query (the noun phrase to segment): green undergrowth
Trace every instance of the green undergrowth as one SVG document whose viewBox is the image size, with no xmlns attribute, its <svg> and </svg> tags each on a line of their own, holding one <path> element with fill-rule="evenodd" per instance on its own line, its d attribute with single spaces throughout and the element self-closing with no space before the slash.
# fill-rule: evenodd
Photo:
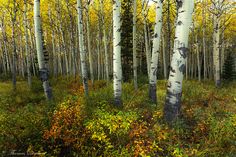
<svg viewBox="0 0 236 157">
<path fill-rule="evenodd" d="M 158 80 L 157 91 L 158 105 L 154 104 L 148 100 L 148 85 L 144 83 L 140 83 L 139 89 L 135 91 L 132 83 L 124 83 L 122 87 L 122 99 L 123 103 L 122 107 L 113 107 L 113 90 L 111 82 L 107 86 L 105 81 L 96 81 L 93 86 L 89 81 L 89 97 L 85 97 L 83 91 L 83 87 L 80 81 L 71 79 L 65 80 L 61 78 L 52 81 L 52 85 L 54 94 L 54 104 L 45 103 L 40 82 L 34 81 L 33 90 L 28 90 L 26 82 L 21 82 L 17 84 L 17 90 L 12 93 L 10 82 L 0 83 L 0 110 L 1 114 L 0 121 L 0 150 L 4 150 L 6 154 L 12 150 L 16 150 L 20 152 L 40 152 L 42 156 L 133 156 L 171 156 L 175 157 L 196 156 L 226 156 L 233 157 L 236 153 L 236 83 L 226 84 L 219 88 L 215 88 L 213 82 L 207 81 L 199 83 L 198 81 L 184 81 L 183 85 L 182 112 L 176 123 L 171 127 L 166 124 L 163 119 L 163 107 L 165 102 L 166 88 L 166 81 L 162 80 Z"/>
</svg>

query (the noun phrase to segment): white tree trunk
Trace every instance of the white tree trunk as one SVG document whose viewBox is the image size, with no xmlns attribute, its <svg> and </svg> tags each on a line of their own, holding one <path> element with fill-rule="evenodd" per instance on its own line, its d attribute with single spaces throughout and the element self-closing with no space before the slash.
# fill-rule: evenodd
<svg viewBox="0 0 236 157">
<path fill-rule="evenodd" d="M 119 106 L 123 103 L 121 101 L 122 87 L 122 75 L 121 56 L 121 18 L 120 20 L 121 5 L 120 0 L 114 0 L 113 3 L 113 81 L 115 82 L 113 82 L 115 105 Z"/>
<path fill-rule="evenodd" d="M 29 30 L 30 45 L 30 59 L 32 64 L 31 64 L 33 72 L 33 74 L 32 72 L 33 76 L 36 76 L 36 67 L 34 59 L 36 58 L 34 58 L 36 50 L 35 45 L 35 41 L 32 35 L 33 30 L 34 32 L 33 28 Z"/>
<path fill-rule="evenodd" d="M 222 37 L 221 50 L 221 63 L 220 61 L 221 69 L 221 76 L 223 74 L 223 70 L 225 61 L 225 47 L 224 34 L 224 30 L 222 33 Z"/>
<path fill-rule="evenodd" d="M 56 77 L 58 72 L 57 63 L 57 57 L 58 59 L 56 52 L 55 36 L 55 32 L 53 28 L 52 30 L 52 35 L 51 33 L 52 43 L 52 49 L 53 63 L 53 76 Z M 51 14 L 51 8 L 49 8 L 48 13 L 50 24 L 53 25 L 53 20 Z"/>
<path fill-rule="evenodd" d="M 79 44 L 80 57 L 81 63 L 82 78 L 85 94 L 87 97 L 88 95 L 88 78 L 87 74 L 86 59 L 86 52 L 84 44 L 83 27 L 82 10 L 81 0 L 77 0 L 77 6 L 78 22 Z"/>
<path fill-rule="evenodd" d="M 202 34 L 203 32 L 202 39 L 203 44 L 202 42 L 203 48 L 203 56 L 204 60 L 203 58 L 204 62 L 204 81 L 207 77 L 207 73 L 206 58 L 206 38 L 205 40 L 206 36 L 205 38 L 206 34 L 205 36 L 206 32 L 205 34 L 206 26 L 206 17 L 205 19 L 206 14 L 205 11 L 206 13 L 205 4 L 206 6 L 205 0 L 202 1 L 203 5 L 202 12 L 203 21 Z"/>
<path fill-rule="evenodd" d="M 72 11 L 69 6 L 69 0 L 66 0 L 66 4 L 68 13 L 70 20 L 70 29 L 69 27 L 70 31 L 70 48 L 71 54 L 69 54 L 70 60 L 70 71 L 72 71 L 73 77 L 76 78 L 76 57 L 75 52 L 76 54 L 75 47 L 74 31 L 73 22 L 73 15 Z"/>
<path fill-rule="evenodd" d="M 150 73 L 151 55 L 149 45 L 147 25 L 147 20 L 146 22 L 147 18 L 146 20 L 147 14 L 147 5 L 148 5 L 146 1 L 147 0 L 142 0 L 142 15 L 144 19 L 144 32 L 145 44 L 145 48 L 146 58 L 147 66 L 148 78 Z"/>
<path fill-rule="evenodd" d="M 13 3 L 13 14 L 11 18 L 12 18 L 12 41 L 13 51 L 12 66 L 12 78 L 13 86 L 13 90 L 16 90 L 16 56 L 17 58 L 16 50 L 17 52 L 16 47 L 15 36 L 15 32 L 16 16 L 16 11 L 17 13 L 16 4 L 16 0 L 14 0 Z"/>
<path fill-rule="evenodd" d="M 40 13 L 40 0 L 34 0 L 34 18 L 35 32 L 36 46 L 37 52 L 37 56 L 39 68 L 40 77 L 42 82 L 43 82 L 43 86 L 45 95 L 48 100 L 52 99 L 52 91 L 49 85 L 48 76 L 49 78 L 49 72 L 46 66 L 44 58 L 43 49 L 42 32 L 41 20 Z"/>
<path fill-rule="evenodd" d="M 94 77 L 93 66 L 93 62 L 91 49 L 91 45 L 90 32 L 90 17 L 89 19 L 90 14 L 90 10 L 88 2 L 86 2 L 86 10 L 87 8 L 86 13 L 87 18 L 86 16 L 86 21 L 87 37 L 88 53 L 89 57 L 89 61 L 90 73 L 90 77 L 93 85 L 94 83 Z"/>
<path fill-rule="evenodd" d="M 214 17 L 213 26 L 214 24 L 213 37 L 213 64 L 214 74 L 215 86 L 218 87 L 219 87 L 221 82 L 220 81 L 220 50 L 219 48 L 220 44 L 219 46 L 220 32 L 219 28 L 220 26 L 220 19 L 217 15 L 213 15 Z"/>
<path fill-rule="evenodd" d="M 98 80 L 100 80 L 101 72 L 101 61 L 100 57 L 101 59 L 100 48 L 100 27 L 97 29 L 99 29 L 96 41 L 97 45 L 97 61 L 98 67 L 97 65 L 98 73 L 97 74 Z"/>
<path fill-rule="evenodd" d="M 194 5 L 194 0 L 177 0 L 177 5 L 178 15 L 176 23 L 176 29 L 175 36 L 173 53 L 170 71 L 167 89 L 166 101 L 164 111 L 164 116 L 167 122 L 171 122 L 175 120 L 178 116 L 180 111 L 181 104 L 182 88 L 183 75 L 185 68 L 186 59 L 188 52 L 188 43 L 189 29 L 192 22 L 192 16 Z"/>
<path fill-rule="evenodd" d="M 0 45 L 2 57 L 2 60 L 3 72 L 5 76 L 7 73 L 6 60 L 4 49 L 2 45 L 3 45 L 2 42 L 2 40 L 0 40 Z"/>
<path fill-rule="evenodd" d="M 66 75 L 68 75 L 70 71 L 69 70 L 68 54 L 66 46 L 66 39 L 65 35 L 66 36 L 63 30 L 63 25 L 62 25 L 63 23 L 62 18 L 60 14 L 62 13 L 61 9 L 62 5 L 61 3 L 63 3 L 59 0 L 57 0 L 57 16 L 59 24 L 58 23 L 59 27 L 59 31 L 61 35 L 62 45 L 63 49 L 64 53 L 63 51 L 63 56 L 65 61 L 65 65 Z"/>
<path fill-rule="evenodd" d="M 6 66 L 7 72 L 11 72 L 12 68 L 11 69 L 11 65 L 9 57 L 7 45 L 7 38 L 5 29 L 4 18 L 2 18 L 1 24 L 2 32 L 3 44 L 4 50 L 4 54 L 6 61 Z"/>
<path fill-rule="evenodd" d="M 198 73 L 198 80 L 200 83 L 201 79 L 201 70 L 200 59 L 199 46 L 197 42 L 196 49 L 197 55 L 197 59 Z"/>
<path fill-rule="evenodd" d="M 26 58 L 27 74 L 28 84 L 31 89 L 32 83 L 32 81 L 30 69 L 31 64 L 30 61 L 30 57 L 28 43 L 28 23 L 27 19 L 28 21 L 27 16 L 27 0 L 24 0 L 24 23 L 25 39 L 25 48 Z"/>
<path fill-rule="evenodd" d="M 134 82 L 134 87 L 136 91 L 138 88 L 137 77 L 138 79 L 137 72 L 137 51 L 136 46 L 137 44 L 136 39 L 137 41 L 136 36 L 136 29 L 137 25 L 136 27 L 137 15 L 137 1 L 135 0 L 133 0 L 133 66 Z"/>
<path fill-rule="evenodd" d="M 158 64 L 159 50 L 161 37 L 162 21 L 162 6 L 163 0 L 157 0 L 156 7 L 156 17 L 155 21 L 154 36 L 153 42 L 152 55 L 150 70 L 149 79 L 149 96 L 151 100 L 155 103 L 157 102 L 156 93 L 157 73 Z"/>
<path fill-rule="evenodd" d="M 105 57 L 105 62 L 106 74 L 106 78 L 108 84 L 109 81 L 109 58 L 108 54 L 107 41 L 106 25 L 105 24 L 104 9 L 103 11 L 104 6 L 102 5 L 104 5 L 102 0 L 99 1 L 101 12 L 101 17 L 103 29 L 103 41 L 104 45 Z"/>
</svg>

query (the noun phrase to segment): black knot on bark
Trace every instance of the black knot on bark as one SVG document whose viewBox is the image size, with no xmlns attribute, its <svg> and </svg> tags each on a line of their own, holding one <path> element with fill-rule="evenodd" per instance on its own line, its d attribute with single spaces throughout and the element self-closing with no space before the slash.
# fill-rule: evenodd
<svg viewBox="0 0 236 157">
<path fill-rule="evenodd" d="M 177 7 L 178 9 L 182 7 L 183 3 L 183 0 L 176 0 L 177 4 Z"/>
<path fill-rule="evenodd" d="M 179 25 L 183 24 L 182 21 L 178 21 L 177 24 Z"/>
</svg>

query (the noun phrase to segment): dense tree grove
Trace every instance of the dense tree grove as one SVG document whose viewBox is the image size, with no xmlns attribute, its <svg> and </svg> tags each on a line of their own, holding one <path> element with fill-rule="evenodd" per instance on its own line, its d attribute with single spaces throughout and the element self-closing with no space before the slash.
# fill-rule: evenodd
<svg viewBox="0 0 236 157">
<path fill-rule="evenodd" d="M 44 93 L 45 101 L 39 96 L 41 103 L 48 106 L 41 111 L 47 114 L 47 124 L 40 134 L 44 139 L 47 146 L 41 149 L 51 152 L 59 156 L 65 156 L 74 151 L 89 156 L 106 156 L 110 149 L 120 148 L 113 154 L 121 154 L 129 156 L 127 150 L 133 150 L 133 156 L 149 156 L 148 152 L 153 152 L 150 156 L 184 156 L 180 150 L 174 149 L 171 154 L 167 143 L 157 132 L 160 123 L 166 126 L 158 130 L 176 130 L 176 126 L 181 126 L 194 121 L 191 125 L 190 130 L 196 126 L 201 130 L 194 130 L 197 135 L 205 136 L 204 131 L 209 131 L 206 125 L 211 126 L 213 122 L 206 118 L 202 121 L 192 111 L 198 112 L 195 107 L 186 106 L 187 98 L 189 104 L 195 104 L 189 95 L 194 91 L 199 94 L 198 104 L 216 110 L 213 98 L 222 106 L 229 102 L 236 102 L 236 95 L 213 93 L 220 91 L 236 80 L 236 0 L 96 0 L 0 0 L 0 84 L 10 80 L 12 85 L 12 102 L 17 102 L 17 93 L 22 89 L 21 82 L 27 82 L 29 93 Z M 200 94 L 190 87 L 186 90 L 185 82 L 195 81 L 205 95 Z M 65 89 L 72 95 L 67 102 L 61 103 L 63 96 L 59 98 Z M 159 138 L 157 146 L 148 133 L 148 129 L 155 132 L 152 136 Z M 229 118 L 231 128 L 236 125 L 235 115 Z M 229 155 L 236 153 L 235 142 L 230 149 Z M 4 137 L 0 139 L 0 149 L 7 147 L 1 145 L 7 136 L 4 131 Z M 225 145 L 215 146 L 216 148 L 227 147 L 231 137 L 225 141 Z M 0 88 L 0 103 L 7 104 L 12 103 L 3 101 Z M 194 119 L 190 122 L 186 120 L 190 113 Z M 185 148 L 184 144 L 176 144 L 178 148 Z M 229 136 L 236 136 L 229 128 Z M 41 81 L 41 86 L 34 85 L 36 81 Z M 192 149 L 188 154 L 197 155 Z M 209 140 L 215 139 L 213 132 Z M 109 95 L 109 99 L 104 97 L 104 93 Z M 93 154 L 95 150 L 101 150 L 97 154 Z M 219 95 L 227 98 L 220 98 L 214 95 Z M 0 128 L 4 130 L 5 122 Z M 165 141 L 160 148 L 161 140 Z M 143 150 L 144 145 L 150 148 Z M 102 145 L 92 145 L 98 142 Z M 229 112 L 224 108 L 222 112 Z M 101 105 L 96 109 L 97 104 Z M 30 150 L 29 145 L 26 151 Z M 0 117 L 0 122 L 4 119 Z M 51 138 L 53 142 L 48 142 Z M 117 140 L 117 145 L 113 142 Z M 0 110 L 0 114 L 4 112 Z M 185 115 L 182 111 L 186 111 Z"/>
<path fill-rule="evenodd" d="M 193 16 L 193 22 L 191 25 L 189 48 L 190 47 L 186 69 L 186 78 L 191 78 L 204 77 L 204 79 L 209 79 L 213 78 L 215 67 L 211 61 L 213 58 L 213 52 L 218 51 L 215 47 L 219 47 L 220 58 L 218 64 L 222 64 L 219 68 L 223 67 L 224 59 L 230 47 L 234 47 L 234 39 L 235 9 L 232 1 L 228 0 L 220 1 L 216 3 L 212 0 L 195 1 L 195 12 Z M 37 74 L 37 68 L 35 38 L 33 14 L 33 1 L 28 0 L 22 1 L 9 1 L 1 1 L 1 70 L 3 74 L 8 75 L 12 74 L 13 79 L 15 74 L 24 77 Z M 41 7 L 42 27 L 45 44 L 46 48 L 49 53 L 49 63 L 50 75 L 58 76 L 61 75 L 67 76 L 80 75 L 81 66 L 80 62 L 79 47 L 79 40 L 77 22 L 77 10 L 76 1 L 69 0 L 61 1 L 47 1 L 45 0 L 40 2 Z M 83 28 L 86 55 L 87 69 L 91 80 L 111 77 L 112 71 L 112 64 L 110 64 L 112 59 L 112 30 L 110 26 L 112 25 L 112 10 L 110 9 L 112 4 L 108 1 L 96 1 L 86 2 L 82 1 L 82 15 L 84 27 Z M 155 17 L 155 3 L 144 1 L 137 1 L 136 25 L 137 63 L 139 74 L 146 74 L 149 70 L 145 67 L 151 60 L 152 42 L 153 44 Z M 175 29 L 176 5 L 173 0 L 169 0 L 163 3 L 163 25 L 160 49 L 159 69 L 160 73 L 159 78 L 166 77 L 170 69 L 170 63 L 172 55 L 173 43 Z M 132 79 L 133 60 L 132 43 L 132 33 L 133 1 L 121 1 L 121 17 L 122 23 L 121 30 L 121 47 L 124 81 Z M 219 32 L 219 37 L 213 40 L 215 31 Z M 97 44 L 97 39 L 104 39 L 98 42 Z M 27 73 L 27 66 L 30 72 Z M 219 39 L 218 43 L 214 42 Z M 223 71 L 221 69 L 216 71 Z"/>
</svg>

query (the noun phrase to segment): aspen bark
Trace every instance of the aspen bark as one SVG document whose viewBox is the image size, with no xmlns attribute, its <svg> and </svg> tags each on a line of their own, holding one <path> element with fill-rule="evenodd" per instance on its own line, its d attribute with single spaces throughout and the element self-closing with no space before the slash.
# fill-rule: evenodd
<svg viewBox="0 0 236 157">
<path fill-rule="evenodd" d="M 52 43 L 52 51 L 53 55 L 52 53 L 53 59 L 53 76 L 56 77 L 58 72 L 57 63 L 56 47 L 55 42 L 55 32 L 53 28 L 52 30 L 52 35 L 51 33 Z M 53 20 L 51 16 L 51 9 L 50 7 L 48 13 L 50 24 L 53 25 Z"/>
<path fill-rule="evenodd" d="M 149 78 L 149 98 L 155 103 L 157 103 L 156 92 L 157 74 L 159 51 L 161 35 L 162 23 L 162 6 L 163 0 L 157 0 L 156 5 L 156 17 L 155 21 L 154 36 L 153 42 L 152 55 L 150 71 Z"/>
<path fill-rule="evenodd" d="M 219 48 L 220 30 L 219 32 L 220 19 L 218 15 L 213 15 L 214 17 L 213 26 L 214 24 L 213 37 L 213 68 L 214 74 L 215 86 L 218 87 L 219 87 L 221 83 L 220 78 L 220 53 Z"/>
<path fill-rule="evenodd" d="M 99 29 L 99 33 L 98 33 L 96 41 L 97 45 L 97 57 L 98 55 L 97 60 L 98 68 L 97 66 L 98 70 L 98 74 L 97 72 L 98 78 L 98 80 L 100 80 L 101 72 L 101 61 L 100 57 L 101 59 L 100 46 L 100 27 L 97 29 Z"/>
<path fill-rule="evenodd" d="M 4 57 L 6 60 L 6 68 L 7 72 L 11 72 L 12 70 L 10 61 L 8 52 L 7 41 L 7 37 L 5 29 L 4 18 L 3 16 L 1 23 L 2 34 L 3 42 L 3 47 Z"/>
<path fill-rule="evenodd" d="M 137 15 L 137 1 L 135 0 L 133 0 L 133 67 L 134 83 L 134 87 L 136 91 L 138 88 L 137 77 L 138 79 L 137 72 L 137 50 L 136 48 L 137 44 L 136 37 L 137 39 L 136 34 L 136 29 L 137 25 L 136 27 Z"/>
<path fill-rule="evenodd" d="M 86 2 L 86 21 L 87 37 L 87 43 L 88 51 L 89 59 L 90 77 L 93 85 L 94 83 L 94 77 L 93 66 L 93 62 L 91 49 L 91 45 L 90 32 L 90 17 L 89 19 L 90 13 L 89 2 Z"/>
<path fill-rule="evenodd" d="M 28 41 L 29 40 L 28 37 L 28 26 L 27 11 L 28 10 L 27 7 L 28 9 L 27 4 L 27 0 L 24 0 L 24 23 L 25 39 L 25 45 L 26 61 L 27 73 L 28 85 L 31 89 L 32 85 L 32 81 L 30 67 L 31 67 L 30 58 L 29 50 Z"/>
<path fill-rule="evenodd" d="M 86 59 L 86 52 L 84 42 L 83 26 L 82 11 L 83 10 L 82 7 L 81 0 L 77 0 L 77 8 L 78 24 L 79 41 L 79 46 L 80 56 L 81 64 L 82 78 L 84 90 L 86 96 L 88 96 L 88 78 L 87 74 Z"/>
<path fill-rule="evenodd" d="M 203 58 L 204 58 L 203 60 L 204 64 L 203 62 L 204 66 L 204 79 L 208 78 L 207 77 L 207 73 L 206 58 L 206 40 L 205 38 L 206 34 L 205 36 L 206 32 L 205 34 L 206 30 L 206 17 L 205 19 L 206 14 L 205 5 L 206 5 L 205 0 L 202 1 L 203 5 L 202 12 L 203 21 L 202 34 L 203 32 L 202 40 L 203 44 L 202 42 L 203 46 Z"/>
<path fill-rule="evenodd" d="M 151 57 L 149 45 L 147 25 L 147 20 L 146 22 L 147 18 L 146 20 L 147 14 L 147 4 L 146 0 L 142 0 L 142 15 L 144 19 L 144 33 L 145 45 L 145 49 L 146 59 L 147 65 L 148 79 L 149 77 L 150 71 Z"/>
<path fill-rule="evenodd" d="M 197 65 L 198 69 L 197 67 L 198 71 L 198 80 L 200 83 L 201 79 L 201 71 L 200 58 L 199 47 L 198 42 L 196 46 L 197 58 Z"/>
<path fill-rule="evenodd" d="M 120 0 L 114 0 L 113 3 L 113 80 L 114 96 L 115 102 L 114 100 L 115 105 L 120 106 L 121 106 L 122 102 L 121 100 L 122 88 L 121 83 L 122 85 L 122 75 L 121 56 L 121 18 L 120 20 L 121 5 Z"/>
<path fill-rule="evenodd" d="M 36 76 L 36 71 L 35 60 L 34 56 L 35 58 L 35 52 L 36 50 L 35 45 L 35 41 L 32 36 L 33 27 L 31 31 L 31 28 L 29 32 L 30 46 L 30 59 L 32 64 L 31 64 L 33 71 L 33 76 Z"/>
<path fill-rule="evenodd" d="M 103 42 L 104 46 L 105 58 L 105 62 L 106 76 L 107 84 L 109 81 L 109 60 L 108 51 L 108 47 L 107 42 L 108 44 L 107 39 L 107 34 L 105 22 L 104 11 L 104 7 L 103 0 L 100 0 L 99 3 L 101 11 L 101 18 L 102 24 L 103 28 L 102 26 L 103 32 Z"/>
<path fill-rule="evenodd" d="M 44 92 L 47 99 L 47 100 L 51 100 L 52 98 L 52 90 L 50 86 L 49 85 L 49 79 L 48 81 L 49 76 L 49 72 L 45 63 L 45 61 L 43 51 L 43 46 L 42 29 L 41 23 L 40 8 L 40 0 L 34 0 L 34 17 L 35 33 L 36 45 L 37 53 L 37 57 L 38 61 L 39 69 L 40 78 L 43 83 Z"/>
<path fill-rule="evenodd" d="M 69 7 L 69 0 L 66 0 L 66 4 L 68 13 L 69 14 L 70 22 L 70 48 L 71 52 L 70 59 L 71 63 L 70 61 L 70 72 L 71 70 L 74 78 L 76 77 L 76 64 L 75 64 L 76 62 L 75 51 L 76 53 L 75 49 L 75 45 L 74 41 L 75 41 L 73 36 L 74 34 L 73 20 L 73 16 Z"/>
<path fill-rule="evenodd" d="M 188 41 L 189 29 L 192 22 L 192 16 L 194 5 L 194 1 L 192 0 L 177 0 L 177 6 L 178 16 L 176 22 L 176 29 L 175 36 L 173 53 L 170 71 L 167 89 L 166 101 L 164 109 L 164 117 L 166 121 L 170 123 L 177 119 L 178 115 L 179 115 L 181 106 L 182 86 L 183 76 L 185 68 L 186 59 L 188 52 Z"/>
<path fill-rule="evenodd" d="M 61 15 L 61 4 L 60 0 L 57 0 L 57 5 L 58 3 L 57 10 L 58 8 L 57 13 L 57 17 L 59 21 L 59 31 L 61 35 L 62 44 L 63 52 L 64 50 L 63 55 L 65 62 L 65 67 L 66 75 L 68 75 L 70 71 L 69 70 L 68 54 L 66 46 L 66 40 L 65 42 L 66 38 L 65 40 L 65 34 L 62 28 L 63 28 L 62 23 L 63 23 L 60 13 Z"/>
</svg>

